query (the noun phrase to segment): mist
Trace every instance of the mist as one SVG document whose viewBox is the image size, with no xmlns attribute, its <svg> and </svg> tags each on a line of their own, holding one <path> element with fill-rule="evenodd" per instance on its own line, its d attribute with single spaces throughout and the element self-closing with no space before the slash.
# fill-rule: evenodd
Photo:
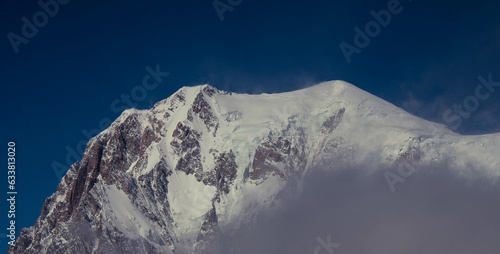
<svg viewBox="0 0 500 254">
<path fill-rule="evenodd" d="M 444 254 L 497 253 L 500 249 L 500 186 L 472 166 L 465 169 L 451 168 L 444 164 L 419 167 L 405 182 L 397 184 L 395 192 L 391 191 L 383 175 L 386 169 L 368 170 L 364 167 L 351 168 L 321 169 L 312 170 L 304 180 L 300 196 L 292 193 L 295 188 L 289 188 L 281 195 L 282 205 L 263 215 L 252 227 L 244 228 L 235 236 L 225 236 L 219 253 L 275 253 L 302 254 L 306 253 L 393 254 Z"/>
</svg>

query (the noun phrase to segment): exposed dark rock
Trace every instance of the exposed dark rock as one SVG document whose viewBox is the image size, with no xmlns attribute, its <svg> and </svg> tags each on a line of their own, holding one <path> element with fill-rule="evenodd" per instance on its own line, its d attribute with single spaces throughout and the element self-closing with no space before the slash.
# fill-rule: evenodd
<svg viewBox="0 0 500 254">
<path fill-rule="evenodd" d="M 330 133 L 337 128 L 337 127 L 341 122 L 343 118 L 344 112 L 345 114 L 345 110 L 346 109 L 342 108 L 340 110 L 328 118 L 323 124 L 321 128 L 321 132 L 327 134 L 325 133 Z"/>
<path fill-rule="evenodd" d="M 216 186 L 218 190 L 224 193 L 229 193 L 230 186 L 236 177 L 237 171 L 237 165 L 235 161 L 235 156 L 231 149 L 228 153 L 223 153 L 215 157 L 216 163 L 215 168 L 205 173 L 203 179 L 203 183 L 207 185 Z"/>
<path fill-rule="evenodd" d="M 218 128 L 218 119 L 212 112 L 212 110 L 208 102 L 206 101 L 202 92 L 200 92 L 196 97 L 193 103 L 192 107 L 190 111 L 188 111 L 188 115 L 187 119 L 191 121 L 193 120 L 193 114 L 198 116 L 205 124 L 209 131 L 213 130 L 213 134 L 215 137 L 215 134 Z M 211 94 L 210 90 L 208 90 Z"/>
<path fill-rule="evenodd" d="M 198 171 L 202 173 L 203 169 L 201 162 L 200 146 L 199 144 L 200 134 L 179 122 L 176 129 L 173 132 L 172 137 L 174 137 L 170 144 L 177 155 L 182 156 L 177 163 L 175 170 L 179 170 L 184 172 L 187 174 L 193 174 Z"/>
<path fill-rule="evenodd" d="M 399 157 L 396 159 L 396 163 L 400 163 L 413 164 L 421 160 L 421 152 L 417 144 L 416 144 L 412 138 L 409 138 L 407 142 L 408 143 L 408 147 L 404 149 L 400 149 L 399 153 Z"/>
<path fill-rule="evenodd" d="M 304 143 L 302 142 L 293 143 L 288 139 L 283 137 L 279 137 L 272 141 L 266 141 L 257 147 L 250 172 L 248 173 L 251 180 L 264 180 L 268 174 L 276 175 L 283 179 L 287 179 L 287 176 L 291 175 L 295 175 L 299 173 L 304 169 L 305 161 Z M 300 136 L 298 140 L 303 139 Z"/>
</svg>

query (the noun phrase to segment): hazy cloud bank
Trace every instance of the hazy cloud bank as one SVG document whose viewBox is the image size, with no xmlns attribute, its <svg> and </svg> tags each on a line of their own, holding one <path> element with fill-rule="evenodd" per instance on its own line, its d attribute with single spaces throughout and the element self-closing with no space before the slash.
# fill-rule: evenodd
<svg viewBox="0 0 500 254">
<path fill-rule="evenodd" d="M 260 219 L 252 229 L 246 228 L 234 238 L 226 238 L 222 253 L 282 253 L 295 254 L 314 253 L 315 248 L 319 248 L 317 253 L 382 254 L 415 254 L 419 253 L 434 254 L 442 254 L 497 253 L 500 248 L 500 185 L 491 181 L 472 167 L 465 169 L 464 174 L 457 173 L 457 169 L 449 168 L 444 164 L 418 168 L 415 174 L 399 185 L 395 194 L 389 190 L 380 170 L 367 175 L 365 168 L 346 168 L 334 170 L 315 170 L 305 179 L 303 193 L 297 198 L 286 201 L 284 206 Z M 322 247 L 318 239 L 326 242 L 329 235 L 332 243 L 339 243 L 339 247 L 328 250 Z"/>
</svg>

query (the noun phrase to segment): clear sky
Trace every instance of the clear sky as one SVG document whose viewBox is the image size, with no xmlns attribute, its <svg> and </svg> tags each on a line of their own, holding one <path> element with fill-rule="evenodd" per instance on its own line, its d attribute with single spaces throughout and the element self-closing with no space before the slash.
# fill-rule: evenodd
<svg viewBox="0 0 500 254">
<path fill-rule="evenodd" d="M 43 7 L 35 1 L 15 0 L 0 0 L 0 71 L 2 86 L 2 144 L 6 149 L 9 139 L 17 141 L 17 229 L 33 225 L 40 212 L 44 199 L 55 191 L 59 180 L 53 168 L 54 161 L 67 167 L 68 148 L 77 152 L 79 142 L 87 139 L 83 132 L 101 128 L 99 123 L 105 119 L 115 119 L 124 107 L 150 108 L 157 101 L 166 98 L 182 86 L 208 83 L 222 90 L 249 93 L 269 93 L 295 90 L 321 81 L 342 79 L 426 119 L 450 125 L 458 123 L 455 112 L 449 114 L 455 121 L 446 121 L 442 116 L 456 104 L 473 103 L 479 75 L 500 82 L 500 1 L 422 1 L 418 0 L 348 1 L 266 1 L 230 0 L 211 1 L 75 1 L 59 0 Z M 463 117 L 456 131 L 465 134 L 480 134 L 500 131 L 500 87 L 468 108 L 474 108 L 468 118 Z M 161 72 L 157 77 L 158 85 L 147 90 L 143 86 L 143 78 L 150 73 L 148 66 Z M 7 213 L 0 215 L 0 227 L 7 227 Z M 346 55 L 340 48 L 342 42 L 350 47 Z M 80 159 L 69 155 L 69 163 Z M 2 202 L 3 211 L 7 210 L 6 202 Z"/>
</svg>

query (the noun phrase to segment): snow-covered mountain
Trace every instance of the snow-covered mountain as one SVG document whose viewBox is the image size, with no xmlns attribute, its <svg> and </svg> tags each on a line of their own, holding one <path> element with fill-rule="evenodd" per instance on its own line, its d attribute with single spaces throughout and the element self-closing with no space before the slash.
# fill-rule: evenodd
<svg viewBox="0 0 500 254">
<path fill-rule="evenodd" d="M 500 174 L 500 158 L 498 154 L 500 135 L 462 136 L 447 129 L 442 125 L 430 122 L 414 116 L 383 100 L 342 81 L 331 81 L 297 91 L 275 94 L 248 95 L 220 91 L 208 85 L 182 88 L 169 98 L 159 102 L 150 110 L 127 109 L 109 128 L 90 140 L 81 161 L 72 165 L 53 195 L 46 199 L 40 216 L 34 226 L 23 229 L 14 247 L 9 249 L 9 253 L 200 253 L 209 247 L 217 245 L 219 235 L 237 234 L 240 228 L 250 225 L 261 213 L 280 205 L 280 193 L 288 187 L 300 189 L 301 180 L 309 171 L 327 167 L 335 170 L 336 165 L 376 165 L 380 167 L 393 167 L 400 163 L 418 165 L 446 160 L 460 168 L 472 163 L 493 179 Z"/>
</svg>

